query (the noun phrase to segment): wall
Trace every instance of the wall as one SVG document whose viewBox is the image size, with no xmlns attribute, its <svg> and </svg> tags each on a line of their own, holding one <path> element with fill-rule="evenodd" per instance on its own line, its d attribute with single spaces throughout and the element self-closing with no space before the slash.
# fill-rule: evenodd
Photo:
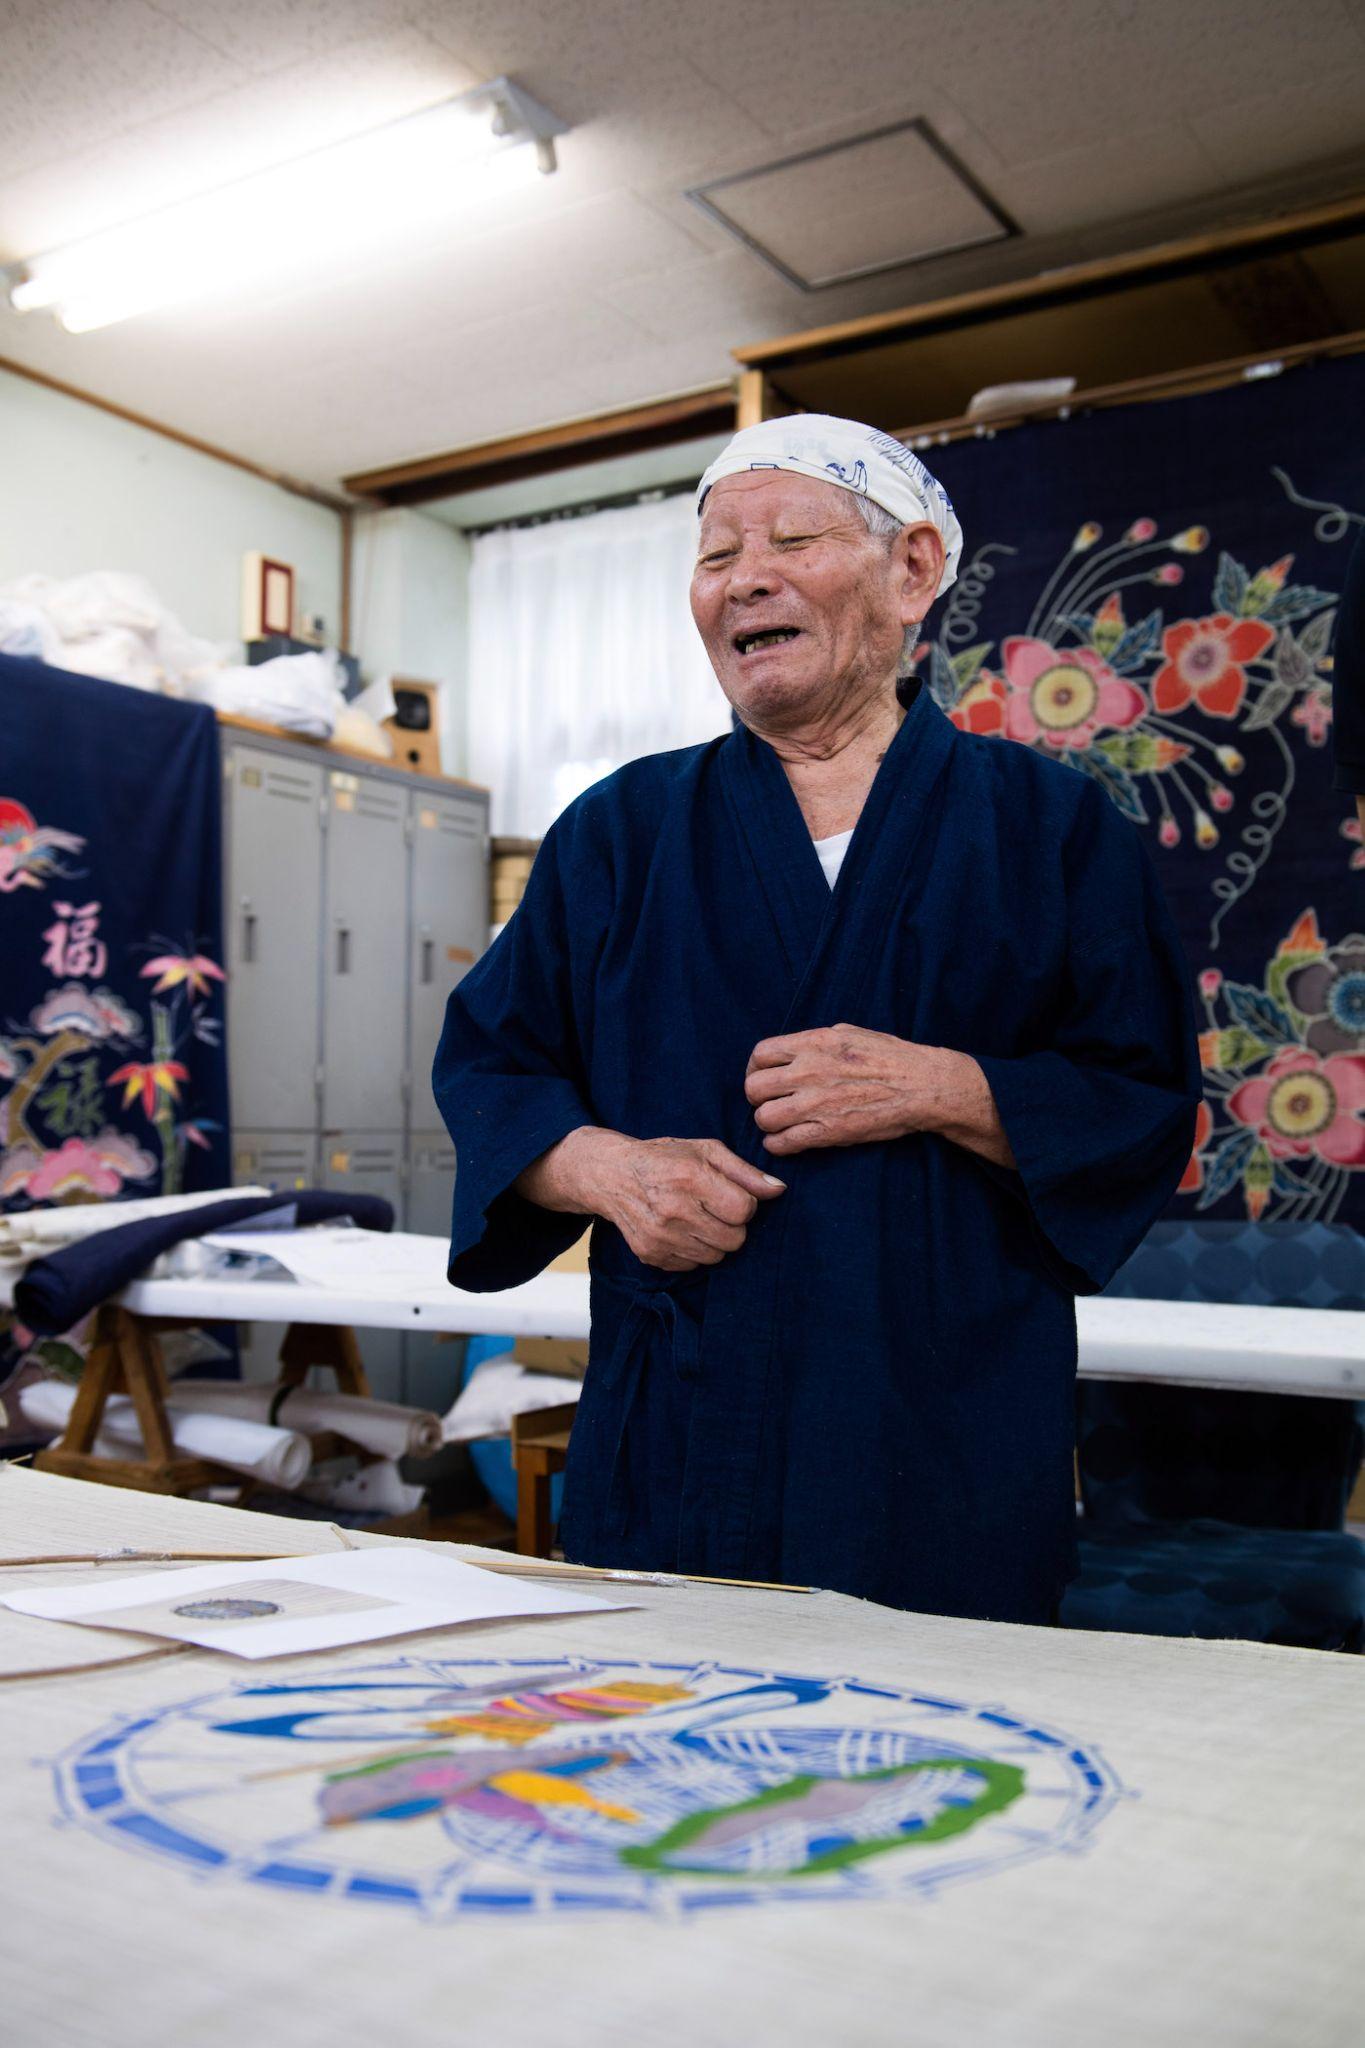
<svg viewBox="0 0 1365 2048">
<path fill-rule="evenodd" d="M 295 565 L 300 610 L 321 613 L 334 635 L 340 621 L 341 521 L 334 511 L 71 397 L 0 370 L 0 586 L 33 571 L 63 578 L 95 569 L 118 569 L 142 575 L 191 632 L 240 647 L 241 562 L 244 554 L 256 549 Z"/>
<path fill-rule="evenodd" d="M 367 679 L 388 673 L 440 684 L 442 765 L 448 774 L 465 774 L 469 544 L 463 533 L 422 512 L 401 508 L 356 516 L 352 592 L 353 624 L 352 645 Z"/>
</svg>

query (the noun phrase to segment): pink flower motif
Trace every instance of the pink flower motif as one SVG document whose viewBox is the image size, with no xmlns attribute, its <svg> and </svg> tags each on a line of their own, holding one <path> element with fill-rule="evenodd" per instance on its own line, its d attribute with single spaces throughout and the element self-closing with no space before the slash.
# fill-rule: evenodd
<svg viewBox="0 0 1365 2048">
<path fill-rule="evenodd" d="M 1356 843 L 1356 851 L 1352 854 L 1349 864 L 1350 869 L 1365 868 L 1365 835 L 1359 818 L 1351 818 L 1342 822 L 1340 829 L 1341 836 Z"/>
<path fill-rule="evenodd" d="M 78 1193 L 88 1193 L 103 1197 L 118 1194 L 122 1185 L 122 1176 L 101 1154 L 101 1149 L 78 1137 L 71 1137 L 58 1150 L 48 1153 L 28 1179 L 26 1193 L 33 1202 L 52 1201 Z"/>
<path fill-rule="evenodd" d="M 1215 968 L 1210 968 L 1201 972 L 1199 979 L 1199 987 L 1201 996 L 1210 1001 L 1216 998 L 1221 988 L 1223 979 L 1221 971 Z"/>
<path fill-rule="evenodd" d="M 1167 848 L 1173 848 L 1179 844 L 1181 839 L 1181 832 L 1173 816 L 1168 814 L 1163 817 L 1159 832 L 1160 843 Z"/>
<path fill-rule="evenodd" d="M 1157 530 L 1156 522 L 1149 518 L 1140 518 L 1132 523 L 1125 536 L 1128 542 L 1138 544 L 1144 543 L 1153 538 Z"/>
<path fill-rule="evenodd" d="M 1087 648 L 1057 649 L 1041 639 L 1018 637 L 1005 640 L 1002 651 L 1010 696 L 1005 709 L 1005 731 L 1009 737 L 1030 744 L 1041 742 L 1056 749 L 1089 747 L 1101 727 L 1123 729 L 1136 723 L 1147 709 L 1145 700 L 1135 686 L 1118 676 L 1097 653 Z"/>
<path fill-rule="evenodd" d="M 1180 565 L 1173 563 L 1165 563 L 1154 572 L 1150 580 L 1163 586 L 1177 586 L 1183 581 L 1184 571 Z"/>
<path fill-rule="evenodd" d="M 1220 812 L 1225 812 L 1231 809 L 1234 801 L 1231 793 L 1225 786 L 1218 784 L 1210 784 L 1209 789 L 1210 800 L 1214 809 Z"/>
<path fill-rule="evenodd" d="M 1291 713 L 1291 721 L 1306 730 L 1308 741 L 1314 747 L 1323 747 L 1333 719 L 1332 705 L 1329 693 L 1321 688 L 1315 688 L 1306 695 Z"/>
<path fill-rule="evenodd" d="M 1365 1126 L 1360 1113 L 1365 1110 L 1365 1054 L 1341 1054 L 1323 1058 L 1305 1048 L 1287 1048 L 1275 1056 L 1263 1075 L 1244 1082 L 1228 1096 L 1227 1106 L 1232 1117 L 1255 1130 L 1274 1158 L 1319 1158 L 1338 1167 L 1365 1168 Z"/>
</svg>

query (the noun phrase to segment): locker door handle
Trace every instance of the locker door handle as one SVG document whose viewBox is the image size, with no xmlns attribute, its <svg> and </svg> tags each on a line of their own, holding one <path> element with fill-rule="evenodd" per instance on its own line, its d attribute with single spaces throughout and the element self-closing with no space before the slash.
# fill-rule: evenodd
<svg viewBox="0 0 1365 2048">
<path fill-rule="evenodd" d="M 351 934 L 349 928 L 340 925 L 337 930 L 337 948 L 336 971 L 338 975 L 350 974 L 351 968 Z"/>
<path fill-rule="evenodd" d="M 256 927 L 257 921 L 255 913 L 243 908 L 241 957 L 244 964 L 253 964 L 256 959 Z"/>
<path fill-rule="evenodd" d="M 421 942 L 421 981 L 423 985 L 431 984 L 434 977 L 434 945 L 432 939 L 424 938 Z"/>
</svg>

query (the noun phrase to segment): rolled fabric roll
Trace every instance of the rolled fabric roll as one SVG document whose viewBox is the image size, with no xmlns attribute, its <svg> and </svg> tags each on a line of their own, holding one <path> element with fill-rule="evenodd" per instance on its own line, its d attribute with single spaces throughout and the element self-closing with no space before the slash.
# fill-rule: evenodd
<svg viewBox="0 0 1365 2048">
<path fill-rule="evenodd" d="M 178 1410 L 248 1417 L 264 1422 L 274 1420 L 311 1435 L 330 1430 L 375 1455 L 390 1459 L 431 1456 L 442 1447 L 441 1420 L 434 1413 L 354 1395 L 269 1384 L 196 1380 L 175 1383 L 168 1404 Z"/>
<path fill-rule="evenodd" d="M 272 1192 L 264 1186 L 253 1184 L 178 1196 L 138 1198 L 122 1201 L 35 1208 L 0 1216 L 0 1259 L 13 1258 L 25 1263 L 42 1253 L 107 1230 L 172 1215 L 236 1197 L 260 1197 Z"/>
<path fill-rule="evenodd" d="M 172 1442 L 184 1455 L 204 1458 L 285 1490 L 293 1490 L 305 1479 L 312 1463 L 312 1448 L 304 1434 L 240 1416 L 185 1412 L 167 1403 Z M 21 1388 L 18 1401 L 26 1420 L 39 1427 L 61 1432 L 67 1425 L 76 1396 L 76 1388 L 48 1379 Z M 110 1396 L 100 1421 L 99 1454 L 136 1455 L 143 1453 L 143 1441 L 133 1405 L 128 1396 Z"/>
</svg>

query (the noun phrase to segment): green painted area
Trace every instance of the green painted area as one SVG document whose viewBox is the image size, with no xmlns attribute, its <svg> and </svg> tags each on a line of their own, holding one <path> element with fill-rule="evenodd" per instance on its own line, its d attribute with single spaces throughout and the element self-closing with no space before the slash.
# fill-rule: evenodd
<svg viewBox="0 0 1365 2048">
<path fill-rule="evenodd" d="M 451 1751 L 429 1748 L 420 1748 L 408 1751 L 390 1752 L 356 1766 L 326 1773 L 323 1781 L 327 1783 L 336 1783 L 351 1779 L 376 1775 L 398 1766 L 421 1760 L 448 1762 L 453 1760 Z"/>
<path fill-rule="evenodd" d="M 783 1819 L 782 1807 L 793 1805 L 826 1779 L 803 1773 L 740 1803 L 684 1817 L 651 1843 L 619 1850 L 619 1861 L 634 1869 L 667 1876 L 710 1877 L 750 1883 L 824 1874 L 894 1850 L 931 1845 L 963 1833 L 1012 1804 L 1025 1790 L 1025 1774 L 1018 1767 L 986 1758 L 941 1757 L 880 1769 L 841 1782 L 861 1784 L 911 1779 L 928 1771 L 968 1769 L 983 1781 L 983 1792 L 968 1805 L 947 1806 L 933 1819 L 912 1831 L 842 1842 L 792 1869 L 757 1872 L 709 1868 L 701 1862 L 673 1863 L 678 1853 L 704 1843 L 707 1833 L 723 1818 L 753 1814 L 759 1822 Z M 821 1832 L 852 1824 L 853 1816 L 815 1822 Z"/>
</svg>

